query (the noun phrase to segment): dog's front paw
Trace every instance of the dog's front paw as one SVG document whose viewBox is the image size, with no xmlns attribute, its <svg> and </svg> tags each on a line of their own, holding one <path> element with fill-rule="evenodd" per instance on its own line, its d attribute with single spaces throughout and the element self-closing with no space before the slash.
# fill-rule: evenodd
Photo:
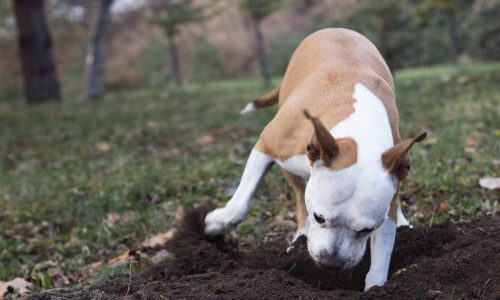
<svg viewBox="0 0 500 300">
<path fill-rule="evenodd" d="M 372 287 L 375 286 L 383 286 L 385 283 L 387 279 L 387 276 L 383 274 L 378 274 L 375 272 L 368 272 L 365 278 L 365 288 L 364 290 L 366 291 Z"/>
<path fill-rule="evenodd" d="M 228 225 L 225 220 L 226 218 L 225 209 L 223 208 L 218 208 L 207 214 L 205 218 L 205 226 L 204 233 L 209 236 L 215 236 L 223 233 L 226 228 Z"/>
</svg>

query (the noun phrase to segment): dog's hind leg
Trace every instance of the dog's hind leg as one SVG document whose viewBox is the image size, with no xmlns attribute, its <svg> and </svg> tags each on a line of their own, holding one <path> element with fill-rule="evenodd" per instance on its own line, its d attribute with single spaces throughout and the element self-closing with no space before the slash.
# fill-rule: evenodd
<svg viewBox="0 0 500 300">
<path fill-rule="evenodd" d="M 404 226 L 408 226 L 411 228 L 413 227 L 409 222 L 404 215 L 402 211 L 401 204 L 400 202 L 397 211 L 397 227 Z"/>
<path fill-rule="evenodd" d="M 305 182 L 303 178 L 292 173 L 282 168 L 281 170 L 283 175 L 288 182 L 291 186 L 294 192 L 296 200 L 296 216 L 297 226 L 296 237 L 303 229 L 306 221 L 307 215 L 307 209 L 306 209 L 304 196 L 305 190 Z"/>
<path fill-rule="evenodd" d="M 291 251 L 294 247 L 294 243 L 299 237 L 303 235 L 307 237 L 309 224 L 307 218 L 308 214 L 307 209 L 305 205 L 305 198 L 304 196 L 306 183 L 302 177 L 293 174 L 282 168 L 281 170 L 283 175 L 288 182 L 291 186 L 294 192 L 296 200 L 296 211 L 297 229 L 293 238 L 288 248 L 287 247 L 287 252 Z"/>
<path fill-rule="evenodd" d="M 397 225 L 397 227 L 402 226 L 407 226 L 412 227 L 409 222 L 405 217 L 402 211 L 401 204 L 399 197 L 400 196 L 396 193 L 391 202 L 391 206 L 389 212 L 389 216 Z"/>
<path fill-rule="evenodd" d="M 239 185 L 235 193 L 225 207 L 216 209 L 208 214 L 205 219 L 205 233 L 212 236 L 222 233 L 227 227 L 240 223 L 246 216 L 249 209 L 249 203 L 259 182 L 263 178 L 274 162 L 273 158 L 255 149 L 253 149 L 248 159 Z"/>
</svg>

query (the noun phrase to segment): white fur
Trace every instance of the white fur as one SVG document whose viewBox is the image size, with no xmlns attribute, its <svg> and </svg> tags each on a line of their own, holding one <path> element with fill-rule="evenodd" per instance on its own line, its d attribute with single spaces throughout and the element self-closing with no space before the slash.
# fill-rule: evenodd
<svg viewBox="0 0 500 300">
<path fill-rule="evenodd" d="M 309 161 L 306 155 L 295 155 L 284 161 L 279 160 L 275 160 L 281 167 L 294 174 L 301 177 L 306 178 L 310 176 L 310 174 L 311 170 Z"/>
<path fill-rule="evenodd" d="M 363 165 L 368 160 L 379 159 L 381 154 L 386 150 L 393 146 L 393 138 L 388 115 L 382 101 L 362 84 L 357 82 L 353 96 L 355 100 L 354 105 L 354 112 L 347 118 L 341 122 L 330 131 L 335 138 L 350 137 L 356 141 L 358 148 L 358 159 L 357 164 Z"/>
<path fill-rule="evenodd" d="M 365 278 L 365 290 L 367 290 L 371 287 L 376 285 L 380 286 L 384 284 L 387 279 L 389 266 L 396 233 L 396 225 L 392 220 L 388 219 L 372 234 L 370 238 L 371 260 L 370 269 Z"/>
<path fill-rule="evenodd" d="M 391 200 L 394 193 L 395 183 L 382 165 L 381 154 L 393 145 L 393 139 L 387 113 L 380 99 L 372 93 L 363 85 L 358 83 L 355 87 L 354 98 L 355 98 L 354 111 L 349 117 L 339 123 L 330 131 L 335 138 L 351 137 L 356 142 L 358 151 L 356 163 L 348 168 L 338 171 L 332 171 L 321 166 L 321 161 L 315 163 L 306 191 L 306 200 L 309 199 L 310 204 L 319 210 L 331 211 L 332 206 L 352 198 L 356 189 L 359 198 L 369 196 L 376 199 L 390 194 Z M 359 205 L 376 208 L 380 203 L 364 203 Z M 373 195 L 374 188 L 379 191 L 379 195 Z M 366 173 L 365 180 L 361 180 L 362 173 Z M 386 183 L 381 189 L 380 182 Z"/>
<path fill-rule="evenodd" d="M 305 193 L 306 205 L 309 214 L 310 228 L 308 234 L 308 248 L 312 258 L 321 265 L 349 268 L 357 264 L 364 253 L 368 236 L 360 238 L 356 237 L 356 231 L 366 228 L 381 226 L 385 226 L 390 203 L 396 190 L 396 181 L 382 165 L 381 156 L 383 152 L 393 146 L 393 139 L 388 116 L 384 106 L 380 99 L 360 83 L 355 85 L 354 98 L 354 112 L 347 118 L 338 124 L 330 131 L 335 138 L 351 137 L 356 142 L 358 151 L 356 163 L 348 168 L 337 171 L 333 171 L 323 166 L 321 161 L 314 163 Z M 313 213 L 320 215 L 328 221 L 324 224 L 319 224 L 314 220 Z M 370 276 L 379 281 L 384 274 L 379 271 L 373 271 Z M 373 259 L 378 259 L 388 252 L 383 249 L 374 249 L 378 254 Z M 382 243 L 375 243 L 373 247 L 381 247 Z M 387 240 L 387 237 L 379 237 L 379 240 Z M 392 244 L 382 246 L 392 248 Z M 390 260 L 390 255 L 383 259 Z M 372 274 L 383 274 L 376 276 Z M 372 283 L 376 280 L 370 279 Z"/>
<path fill-rule="evenodd" d="M 412 227 L 409 222 L 405 217 L 403 213 L 400 205 L 399 204 L 397 211 L 397 227 L 404 226 L 408 226 L 412 228 Z"/>
<path fill-rule="evenodd" d="M 216 235 L 222 233 L 227 227 L 240 223 L 246 216 L 249 209 L 249 203 L 257 186 L 261 179 L 266 173 L 273 162 L 273 159 L 269 156 L 262 153 L 257 150 L 253 149 L 249 157 L 246 165 L 239 185 L 235 193 L 225 207 L 216 209 L 208 214 L 205 219 L 205 233 L 208 235 Z"/>
<path fill-rule="evenodd" d="M 253 101 L 251 102 L 250 102 L 246 105 L 244 109 L 240 111 L 240 115 L 241 113 L 242 115 L 247 113 L 252 112 L 256 110 L 256 107 Z"/>
</svg>

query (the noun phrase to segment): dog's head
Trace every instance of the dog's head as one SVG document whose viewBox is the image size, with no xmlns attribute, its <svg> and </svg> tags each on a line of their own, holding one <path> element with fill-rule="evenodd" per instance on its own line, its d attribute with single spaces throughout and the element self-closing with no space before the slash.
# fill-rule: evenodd
<svg viewBox="0 0 500 300">
<path fill-rule="evenodd" d="M 311 120 L 314 126 L 314 133 L 307 150 L 307 155 L 311 163 L 312 168 L 310 177 L 306 187 L 305 196 L 309 224 L 308 241 L 308 249 L 311 256 L 317 264 L 328 268 L 345 269 L 350 268 L 358 264 L 364 254 L 368 237 L 375 230 L 383 223 L 388 213 L 391 201 L 397 192 L 398 183 L 408 175 L 410 164 L 410 160 L 407 152 L 415 142 L 423 140 L 425 133 L 421 134 L 414 138 L 405 140 L 395 145 L 376 157 L 365 159 L 362 164 L 356 163 L 357 148 L 355 141 L 348 139 L 340 139 L 336 140 L 317 118 L 310 115 L 305 111 L 306 116 Z"/>
</svg>

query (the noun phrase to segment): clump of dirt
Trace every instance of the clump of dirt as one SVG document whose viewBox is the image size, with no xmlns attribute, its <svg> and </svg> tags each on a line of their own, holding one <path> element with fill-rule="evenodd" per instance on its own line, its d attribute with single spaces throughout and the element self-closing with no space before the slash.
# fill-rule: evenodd
<svg viewBox="0 0 500 300">
<path fill-rule="evenodd" d="M 399 228 L 393 253 L 388 282 L 382 287 L 375 287 L 363 293 L 364 277 L 369 267 L 369 250 L 358 266 L 348 271 L 329 271 L 318 268 L 309 257 L 305 238 L 301 238 L 291 253 L 286 253 L 287 242 L 270 242 L 246 251 L 238 249 L 236 241 L 225 241 L 223 237 L 208 239 L 203 236 L 203 220 L 209 208 L 203 207 L 187 213 L 184 224 L 166 247 L 174 254 L 175 259 L 133 276 L 119 275 L 105 282 L 76 291 L 51 291 L 31 296 L 31 299 L 122 299 L 127 295 L 132 299 L 280 299 L 300 298 L 305 299 L 393 299 L 434 298 L 494 299 L 500 297 L 500 217 L 492 215 L 457 223 L 450 221 L 443 224 L 415 229 Z"/>
</svg>

